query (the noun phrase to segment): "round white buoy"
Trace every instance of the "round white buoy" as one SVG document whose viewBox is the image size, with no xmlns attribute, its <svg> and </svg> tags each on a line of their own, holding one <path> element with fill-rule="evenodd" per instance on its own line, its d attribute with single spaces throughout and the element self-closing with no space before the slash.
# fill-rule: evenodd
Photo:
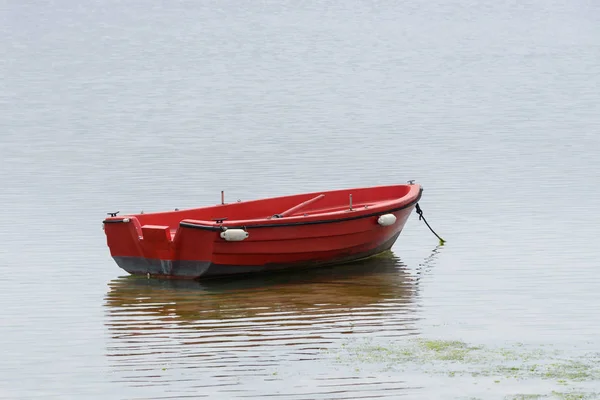
<svg viewBox="0 0 600 400">
<path fill-rule="evenodd" d="M 246 231 L 242 229 L 228 229 L 220 233 L 220 237 L 226 240 L 227 241 L 240 241 L 244 240 L 249 237 L 249 233 Z"/>
<path fill-rule="evenodd" d="M 396 216 L 393 214 L 384 214 L 379 217 L 377 221 L 381 226 L 388 226 L 393 225 L 396 221 Z"/>
</svg>

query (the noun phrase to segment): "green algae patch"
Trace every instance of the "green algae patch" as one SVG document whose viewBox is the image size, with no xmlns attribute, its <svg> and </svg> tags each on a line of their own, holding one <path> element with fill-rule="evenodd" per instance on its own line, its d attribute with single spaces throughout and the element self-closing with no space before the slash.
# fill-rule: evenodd
<svg viewBox="0 0 600 400">
<path fill-rule="evenodd" d="M 559 392 L 553 391 L 550 397 L 551 398 L 565 400 L 583 400 L 600 399 L 600 393 L 594 393 L 572 392 Z"/>
<path fill-rule="evenodd" d="M 418 348 L 425 357 L 447 361 L 471 361 L 477 358 L 478 354 L 477 352 L 483 349 L 481 346 L 468 346 L 465 342 L 459 341 L 427 340 L 419 339 L 416 342 Z"/>
<path fill-rule="evenodd" d="M 600 382 L 600 354 L 583 354 L 569 356 L 551 346 L 532 347 L 520 344 L 504 347 L 488 347 L 455 340 L 434 340 L 418 338 L 383 344 L 368 340 L 351 342 L 342 347 L 341 353 L 337 358 L 338 362 L 346 363 L 355 367 L 359 364 L 366 363 L 378 365 L 385 371 L 404 371 L 443 375 L 450 378 L 465 377 L 483 379 L 497 386 L 506 382 L 521 382 L 526 381 L 547 382 L 554 387 L 572 388 L 579 383 L 592 383 Z M 536 399 L 556 398 L 561 399 L 597 399 L 597 394 L 565 390 L 548 393 L 518 395 L 509 398 Z"/>
<path fill-rule="evenodd" d="M 365 362 L 379 362 L 389 364 L 403 364 L 411 362 L 418 364 L 430 363 L 436 361 L 457 362 L 472 363 L 478 361 L 481 357 L 480 352 L 485 350 L 480 346 L 470 346 L 463 342 L 459 341 L 427 340 L 421 339 L 412 340 L 409 345 L 400 345 L 394 344 L 385 346 L 379 345 L 373 345 L 369 343 L 358 344 L 354 346 L 343 346 L 346 352 L 346 356 L 354 361 Z"/>
<path fill-rule="evenodd" d="M 600 399 L 600 393 L 588 393 L 575 391 L 567 392 L 563 392 L 553 391 L 549 394 L 519 394 L 505 397 L 505 400 L 526 400 L 545 399 L 568 400 L 585 400 Z"/>
</svg>

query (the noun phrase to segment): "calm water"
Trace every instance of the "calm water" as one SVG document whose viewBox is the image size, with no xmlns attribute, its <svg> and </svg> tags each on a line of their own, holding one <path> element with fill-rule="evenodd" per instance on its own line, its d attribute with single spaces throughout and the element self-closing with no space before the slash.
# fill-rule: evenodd
<svg viewBox="0 0 600 400">
<path fill-rule="evenodd" d="M 600 392 L 600 317 L 600 250 L 597 243 L 600 152 L 600 32 L 598 3 L 590 0 L 533 0 L 504 2 L 461 0 L 404 3 L 391 1 L 147 1 L 29 2 L 6 0 L 0 3 L 0 246 L 1 286 L 0 397 L 8 399 L 97 398 L 107 399 L 230 398 L 338 399 L 355 398 L 505 398 L 522 394 L 578 393 L 591 398 Z M 111 261 L 100 222 L 107 211 L 152 211 L 218 203 L 223 189 L 228 201 L 324 189 L 403 182 L 413 178 L 426 187 L 421 205 L 429 222 L 448 242 L 443 248 L 414 214 L 391 253 L 367 263 L 309 273 L 264 277 L 233 283 L 192 284 L 129 278 Z M 586 373 L 533 376 L 519 372 L 510 377 L 498 367 L 486 375 L 463 359 L 447 368 L 442 360 L 421 355 L 403 363 L 392 357 L 391 346 L 411 346 L 418 339 L 434 350 L 447 341 L 526 352 L 550 348 L 561 354 L 540 353 L 542 361 L 557 364 L 558 360 L 587 363 Z M 515 365 L 527 363 L 520 352 Z"/>
</svg>

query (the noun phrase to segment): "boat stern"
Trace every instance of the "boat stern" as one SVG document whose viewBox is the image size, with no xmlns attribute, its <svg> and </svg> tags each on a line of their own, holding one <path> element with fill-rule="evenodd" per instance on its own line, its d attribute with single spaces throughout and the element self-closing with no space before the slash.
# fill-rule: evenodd
<svg viewBox="0 0 600 400">
<path fill-rule="evenodd" d="M 188 259 L 180 259 L 181 240 L 177 236 L 177 232 L 166 225 L 159 225 L 141 224 L 139 219 L 135 216 L 127 216 L 119 217 L 112 215 L 103 221 L 107 243 L 111 256 L 118 266 L 131 275 L 147 275 L 159 277 L 170 277 L 174 276 L 185 279 L 195 279 L 204 274 L 210 265 L 210 246 L 190 246 L 197 251 Z M 203 238 L 191 238 L 187 237 L 186 241 Z M 205 240 L 200 243 L 211 243 Z M 189 243 L 185 248 L 190 248 Z"/>
</svg>

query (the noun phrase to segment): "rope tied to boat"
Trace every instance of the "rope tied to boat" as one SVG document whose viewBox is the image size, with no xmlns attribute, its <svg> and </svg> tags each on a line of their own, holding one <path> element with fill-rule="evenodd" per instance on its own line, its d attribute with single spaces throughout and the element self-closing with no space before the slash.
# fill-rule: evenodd
<svg viewBox="0 0 600 400">
<path fill-rule="evenodd" d="M 443 245 L 445 242 L 445 240 L 440 237 L 431 227 L 428 223 L 423 215 L 423 212 L 418 203 L 417 203 L 415 208 L 417 213 L 419 216 L 419 220 L 423 220 L 424 222 L 432 233 L 439 239 L 440 243 L 440 245 Z"/>
</svg>

